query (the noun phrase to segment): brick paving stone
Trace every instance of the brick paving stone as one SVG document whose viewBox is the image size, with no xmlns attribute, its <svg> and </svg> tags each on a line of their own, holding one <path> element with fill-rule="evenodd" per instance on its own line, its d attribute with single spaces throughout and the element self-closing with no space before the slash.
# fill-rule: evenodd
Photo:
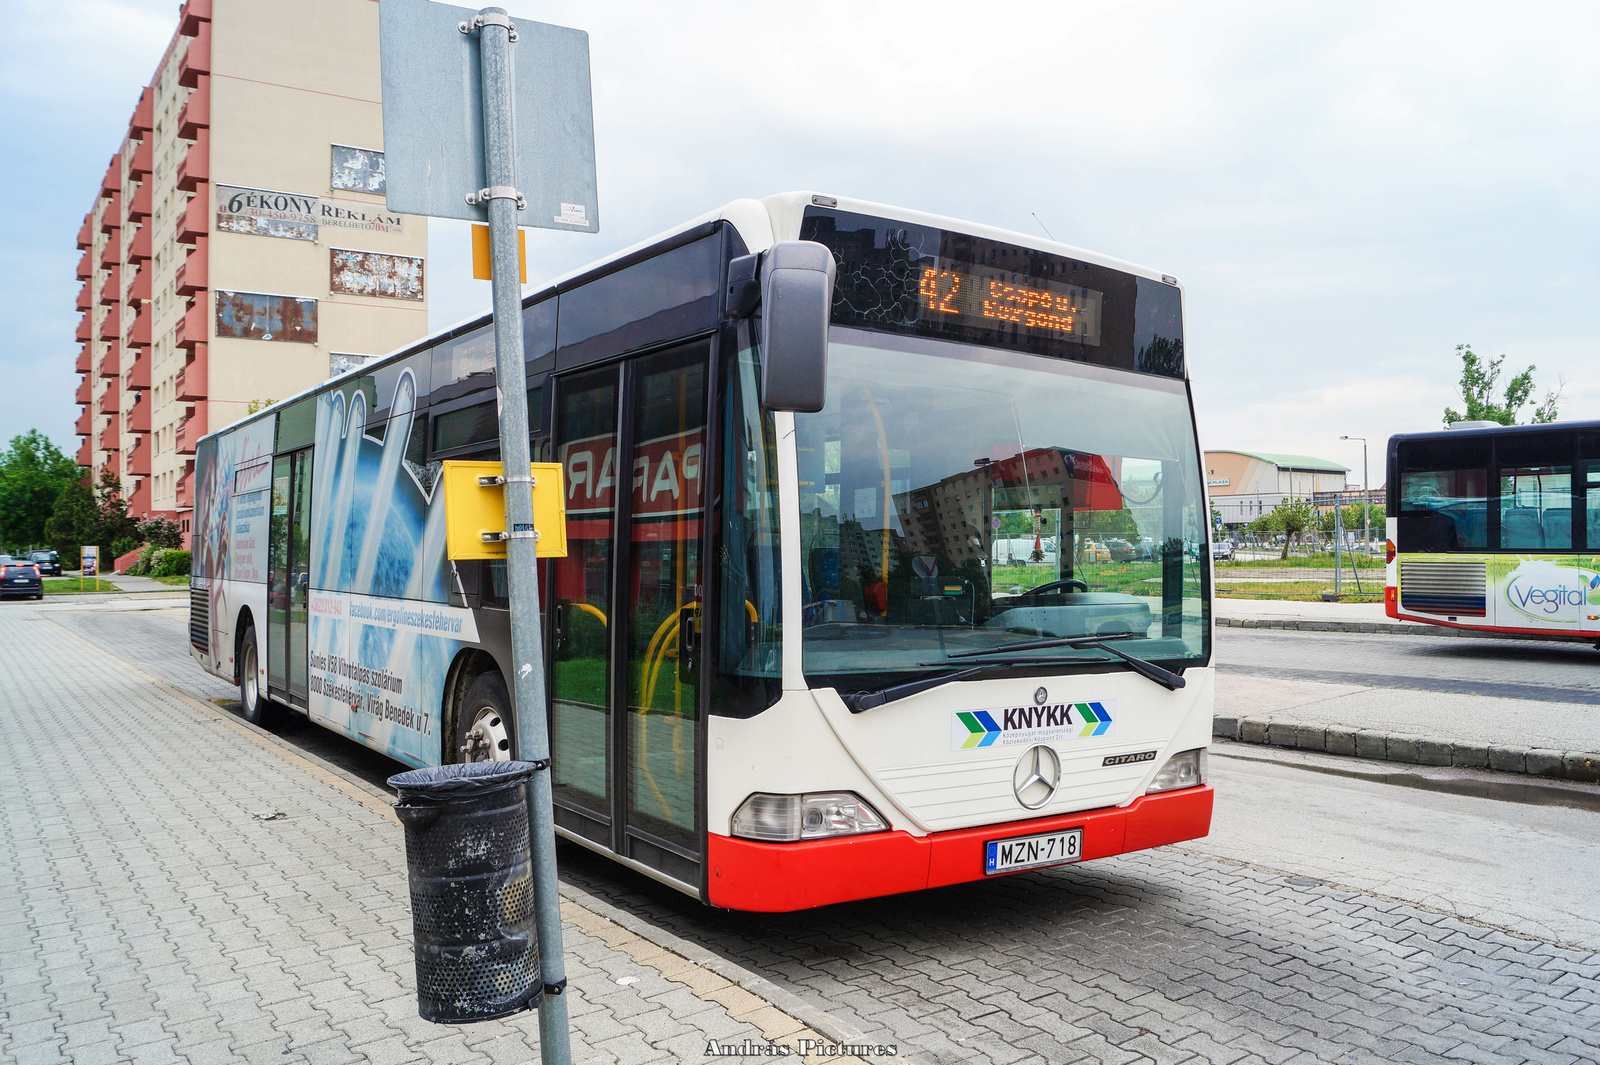
<svg viewBox="0 0 1600 1065">
<path fill-rule="evenodd" d="M 308 772 L 249 734 L 54 629 L 43 630 L 30 610 L 0 611 L 0 645 L 21 646 L 47 632 L 71 645 L 73 668 L 64 671 L 41 657 L 0 674 L 0 706 L 28 706 L 30 715 L 0 714 L 0 890 L 17 895 L 20 906 L 0 906 L 0 1061 L 45 1065 L 132 1062 L 304 1062 L 308 1065 L 526 1063 L 537 1059 L 537 1017 L 531 1014 L 457 1028 L 429 1024 L 417 1018 L 403 839 L 397 823 L 333 776 Z M 805 1031 L 803 1024 L 698 965 L 568 902 L 563 914 L 579 914 L 621 945 L 566 925 L 575 1060 L 639 1062 L 673 1059 L 668 1042 L 685 1046 Z M 100 616 L 58 615 L 166 678 L 196 669 L 186 656 L 182 618 Z M 185 682 L 200 695 L 228 693 L 227 685 Z M 251 816 L 264 808 L 283 811 L 285 818 L 262 824 Z M 748 1020 L 737 1020 L 710 993 L 719 990 Z M 153 623 L 168 639 L 148 637 Z"/>
</svg>

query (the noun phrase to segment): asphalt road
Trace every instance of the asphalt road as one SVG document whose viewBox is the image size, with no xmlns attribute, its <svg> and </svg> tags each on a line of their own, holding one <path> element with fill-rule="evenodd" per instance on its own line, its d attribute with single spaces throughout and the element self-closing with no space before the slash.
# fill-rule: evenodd
<svg viewBox="0 0 1600 1065">
<path fill-rule="evenodd" d="M 1600 704 L 1600 651 L 1585 643 L 1532 641 L 1260 629 L 1224 628 L 1218 630 L 1215 662 L 1221 672 L 1287 679 L 1370 685 L 1389 688 Z"/>
<path fill-rule="evenodd" d="M 946 889 L 789 915 L 748 915 L 715 911 L 575 848 L 564 848 L 562 877 L 753 970 L 920 1061 L 1389 1062 L 1393 1061 L 1570 1062 L 1600 1060 L 1600 899 L 1591 887 L 1600 862 L 1600 813 L 1433 793 L 1254 760 L 1261 751 L 1234 749 L 1212 758 L 1218 805 L 1211 837 L 1191 844 Z M 1597 697 L 1600 666 L 1591 650 L 1550 645 L 1225 630 L 1218 647 L 1222 668 L 1372 683 L 1375 675 L 1414 685 L 1455 684 L 1488 674 L 1552 698 Z M 185 654 L 182 609 L 133 613 L 53 612 L 52 619 L 165 680 L 207 698 L 226 697 L 226 686 L 200 673 Z M 283 733 L 292 743 L 372 780 L 382 780 L 396 765 L 303 722 Z"/>
</svg>

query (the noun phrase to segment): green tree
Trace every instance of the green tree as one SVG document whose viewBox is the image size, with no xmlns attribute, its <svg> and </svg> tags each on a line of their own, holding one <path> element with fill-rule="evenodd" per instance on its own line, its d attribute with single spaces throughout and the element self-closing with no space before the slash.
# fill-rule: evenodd
<svg viewBox="0 0 1600 1065">
<path fill-rule="evenodd" d="M 99 544 L 105 554 L 103 564 L 108 570 L 115 556 L 139 545 L 138 520 L 129 515 L 126 501 L 122 498 L 120 478 L 109 469 L 103 469 L 97 491 L 99 516 L 94 539 L 84 542 Z"/>
<path fill-rule="evenodd" d="M 1250 523 L 1249 528 L 1258 533 L 1281 533 L 1285 536 L 1281 559 L 1287 559 L 1290 545 L 1299 541 L 1305 532 L 1316 525 L 1319 517 L 1318 509 L 1308 501 L 1291 498 L 1281 502 L 1271 511 L 1260 516 Z"/>
<path fill-rule="evenodd" d="M 1457 345 L 1456 351 L 1462 362 L 1462 370 L 1459 383 L 1465 407 L 1464 414 L 1448 406 L 1443 413 L 1446 426 L 1461 421 L 1490 421 L 1505 425 L 1517 424 L 1517 414 L 1529 400 L 1533 391 L 1533 365 L 1507 381 L 1500 399 L 1495 400 L 1495 392 L 1502 370 L 1505 355 L 1485 359 L 1474 353 L 1470 345 Z M 1558 406 L 1566 382 L 1560 381 L 1556 389 L 1548 393 L 1532 414 L 1531 424 L 1554 422 L 1558 416 Z"/>
<path fill-rule="evenodd" d="M 0 453 L 0 544 L 20 549 L 37 546 L 45 542 L 45 528 L 62 489 L 82 477 L 80 468 L 37 429 L 13 437 L 5 453 Z"/>
<path fill-rule="evenodd" d="M 1347 535 L 1358 535 L 1363 527 L 1363 508 L 1361 503 L 1354 503 L 1343 506 L 1343 522 Z M 1384 504 L 1378 503 L 1369 503 L 1367 512 L 1371 528 L 1382 536 L 1386 514 Z M 1317 528 L 1324 532 L 1333 532 L 1335 527 L 1334 509 L 1330 508 L 1318 516 Z"/>
<path fill-rule="evenodd" d="M 80 550 L 83 545 L 95 544 L 100 522 L 100 508 L 86 480 L 75 481 L 65 487 L 57 497 L 53 511 L 45 527 L 45 542 L 59 554 L 64 567 L 74 569 L 80 565 Z"/>
</svg>

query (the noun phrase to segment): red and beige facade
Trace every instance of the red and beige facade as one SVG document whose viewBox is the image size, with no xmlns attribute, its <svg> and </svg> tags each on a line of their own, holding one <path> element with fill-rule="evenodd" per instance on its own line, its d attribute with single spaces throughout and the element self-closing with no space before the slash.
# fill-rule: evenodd
<svg viewBox="0 0 1600 1065">
<path fill-rule="evenodd" d="M 382 354 L 426 334 L 426 219 L 388 213 L 384 202 L 378 25 L 376 0 L 186 0 L 175 35 L 134 110 L 125 140 L 112 158 L 78 236 L 79 259 L 78 460 L 97 480 L 104 469 L 119 476 L 132 514 L 175 516 L 187 529 L 195 442 L 264 403 L 291 395 L 373 355 Z"/>
</svg>

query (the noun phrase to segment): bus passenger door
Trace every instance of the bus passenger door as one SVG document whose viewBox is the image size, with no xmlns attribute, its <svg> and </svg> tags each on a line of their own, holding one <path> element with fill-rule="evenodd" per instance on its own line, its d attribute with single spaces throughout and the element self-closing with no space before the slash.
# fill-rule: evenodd
<svg viewBox="0 0 1600 1065">
<path fill-rule="evenodd" d="M 272 506 L 268 551 L 268 620 L 266 631 L 269 695 L 303 709 L 307 706 L 309 551 L 309 527 L 311 488 L 311 448 L 305 448 L 273 459 Z"/>
<path fill-rule="evenodd" d="M 631 494 L 626 543 L 628 580 L 624 590 L 626 699 L 621 744 L 626 770 L 623 782 L 624 855 L 693 885 L 698 885 L 701 835 L 698 823 L 700 699 L 703 576 L 700 555 L 704 508 L 707 345 L 695 344 L 638 359 L 630 368 L 628 408 Z"/>
<path fill-rule="evenodd" d="M 701 854 L 700 692 L 703 492 L 708 344 L 701 342 L 641 357 L 626 364 L 557 380 L 554 444 L 566 478 L 569 555 L 550 561 L 551 718 L 554 798 L 558 825 L 631 860 L 697 887 Z"/>
</svg>

